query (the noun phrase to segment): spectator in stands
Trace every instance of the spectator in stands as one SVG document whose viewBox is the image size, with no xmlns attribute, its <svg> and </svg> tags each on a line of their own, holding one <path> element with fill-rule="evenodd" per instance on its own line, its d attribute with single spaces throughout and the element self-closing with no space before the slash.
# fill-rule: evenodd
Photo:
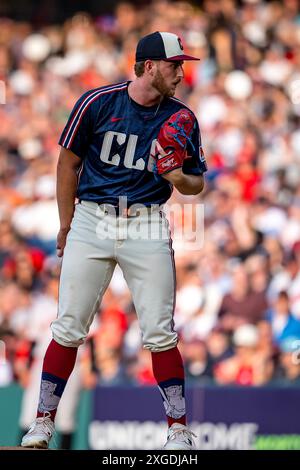
<svg viewBox="0 0 300 470">
<path fill-rule="evenodd" d="M 236 329 L 233 336 L 233 342 L 235 354 L 230 358 L 220 362 L 215 368 L 215 375 L 216 381 L 220 384 L 231 384 L 247 386 L 256 386 L 266 384 L 272 377 L 274 369 L 272 358 L 262 356 L 258 350 L 258 331 L 256 326 L 249 324 L 244 324 Z"/>
<path fill-rule="evenodd" d="M 280 291 L 274 303 L 274 306 L 266 312 L 266 320 L 270 322 L 275 343 L 279 345 L 285 340 L 290 337 L 298 338 L 300 341 L 300 322 L 292 313 L 290 309 L 290 305 L 288 293 L 285 291 Z"/>
<path fill-rule="evenodd" d="M 277 375 L 277 377 L 279 384 L 289 386 L 294 386 L 299 387 L 300 383 L 300 343 L 299 339 L 291 336 L 286 338 L 281 344 L 281 350 L 279 368 Z"/>
<path fill-rule="evenodd" d="M 223 297 L 219 312 L 219 323 L 221 327 L 228 332 L 232 332 L 240 325 L 248 323 L 256 323 L 263 318 L 263 315 L 267 307 L 266 299 L 260 292 L 256 292 L 250 289 L 250 284 L 247 272 L 244 266 L 241 264 L 233 268 L 232 283 L 231 291 Z"/>
</svg>

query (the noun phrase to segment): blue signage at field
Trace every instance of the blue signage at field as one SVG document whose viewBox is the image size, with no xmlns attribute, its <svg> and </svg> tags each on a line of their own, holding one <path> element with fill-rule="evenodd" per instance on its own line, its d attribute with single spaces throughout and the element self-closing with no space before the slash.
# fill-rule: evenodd
<svg viewBox="0 0 300 470">
<path fill-rule="evenodd" d="M 187 389 L 186 396 L 188 408 L 188 420 L 193 431 L 197 435 L 196 442 L 198 449 L 216 450 L 233 449 L 300 449 L 300 424 L 299 413 L 300 388 L 228 388 L 196 387 Z M 159 394 L 156 388 L 149 387 L 133 388 L 98 387 L 94 390 L 92 417 L 89 429 L 89 445 L 91 449 L 131 450 L 140 449 L 161 449 L 166 437 L 167 428 L 163 411 L 163 405 Z"/>
</svg>

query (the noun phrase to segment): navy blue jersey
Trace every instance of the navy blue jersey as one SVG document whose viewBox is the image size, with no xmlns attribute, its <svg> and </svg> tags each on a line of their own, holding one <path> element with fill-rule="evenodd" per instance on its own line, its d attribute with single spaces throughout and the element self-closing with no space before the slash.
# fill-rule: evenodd
<svg viewBox="0 0 300 470">
<path fill-rule="evenodd" d="M 186 106 L 175 98 L 166 98 L 158 105 L 147 107 L 137 104 L 130 98 L 127 90 L 129 82 L 124 82 L 119 84 L 103 87 L 89 91 L 80 98 L 75 105 L 59 141 L 60 146 L 70 150 L 82 159 L 82 164 L 77 191 L 77 197 L 82 200 L 86 200 L 117 205 L 120 196 L 127 197 L 128 204 L 138 203 L 148 205 L 165 203 L 169 198 L 172 192 L 172 184 L 153 173 L 154 159 L 150 156 L 154 149 L 156 140 L 161 126 L 169 116 Z M 192 137 L 193 147 L 188 143 L 187 152 L 190 157 L 185 160 L 183 168 L 183 173 L 199 175 L 206 171 L 206 165 L 201 146 L 201 141 L 199 127 L 197 121 Z"/>
</svg>

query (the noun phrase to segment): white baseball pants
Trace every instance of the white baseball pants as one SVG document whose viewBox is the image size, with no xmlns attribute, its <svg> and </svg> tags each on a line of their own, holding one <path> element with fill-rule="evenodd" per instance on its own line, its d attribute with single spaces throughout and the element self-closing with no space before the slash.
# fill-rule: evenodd
<svg viewBox="0 0 300 470">
<path fill-rule="evenodd" d="M 117 262 L 121 268 L 132 295 L 137 313 L 142 334 L 143 346 L 154 352 L 164 351 L 175 347 L 177 343 L 177 335 L 173 328 L 173 314 L 175 302 L 175 270 L 173 253 L 167 219 L 158 208 L 149 213 L 149 209 L 144 207 L 137 216 L 128 218 L 118 217 L 108 214 L 94 202 L 82 201 L 75 208 L 74 216 L 64 252 L 60 282 L 58 316 L 51 326 L 54 340 L 63 346 L 76 347 L 84 342 L 95 314 L 98 310 L 103 294 L 108 286 Z"/>
</svg>

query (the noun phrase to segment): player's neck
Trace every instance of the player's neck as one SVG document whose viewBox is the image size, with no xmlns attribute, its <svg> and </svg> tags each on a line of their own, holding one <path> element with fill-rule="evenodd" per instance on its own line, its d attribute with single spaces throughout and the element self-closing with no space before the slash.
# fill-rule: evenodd
<svg viewBox="0 0 300 470">
<path fill-rule="evenodd" d="M 137 103 L 143 106 L 152 106 L 156 104 L 160 103 L 163 98 L 161 94 L 149 84 L 149 86 L 141 80 L 143 79 L 136 79 L 129 84 L 128 89 L 128 93 L 131 99 Z"/>
</svg>

